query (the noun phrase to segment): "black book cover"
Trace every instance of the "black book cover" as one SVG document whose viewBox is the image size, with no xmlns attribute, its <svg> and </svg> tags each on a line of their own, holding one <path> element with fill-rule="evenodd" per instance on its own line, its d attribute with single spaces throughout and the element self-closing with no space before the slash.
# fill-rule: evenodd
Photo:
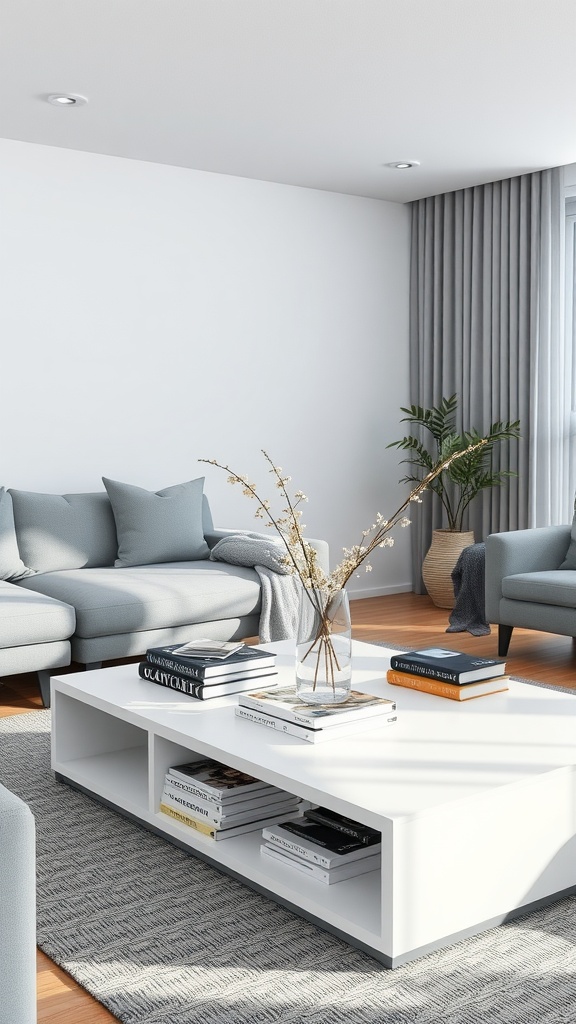
<svg viewBox="0 0 576 1024">
<path fill-rule="evenodd" d="M 229 674 L 238 673 L 242 670 L 274 665 L 276 656 L 274 652 L 264 651 L 254 647 L 246 646 L 224 660 L 178 655 L 172 652 L 182 644 L 175 644 L 161 647 L 149 648 L 146 653 L 146 657 L 149 662 L 169 671 L 180 673 L 194 679 L 204 680 L 216 676 L 223 679 Z"/>
<path fill-rule="evenodd" d="M 482 658 L 439 648 L 430 648 L 419 651 L 410 651 L 403 654 L 393 655 L 390 660 L 390 668 L 407 673 L 459 684 L 503 675 L 505 671 L 505 661 Z"/>
<path fill-rule="evenodd" d="M 381 841 L 381 833 L 375 829 L 323 807 L 319 807 L 304 811 L 305 817 L 311 821 L 328 826 L 354 838 L 365 845 L 369 845 Z"/>
<path fill-rule="evenodd" d="M 368 843 L 351 837 L 346 837 L 342 831 L 333 827 L 309 820 L 294 820 L 282 823 L 278 828 L 298 837 L 306 839 L 335 854 L 346 854 L 363 848 L 368 845 L 374 845 L 382 840 L 379 831 Z"/>
</svg>

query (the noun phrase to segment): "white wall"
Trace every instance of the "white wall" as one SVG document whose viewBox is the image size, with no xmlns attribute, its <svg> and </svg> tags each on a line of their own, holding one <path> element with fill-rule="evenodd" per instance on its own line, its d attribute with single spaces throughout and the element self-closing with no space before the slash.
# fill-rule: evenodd
<svg viewBox="0 0 576 1024">
<path fill-rule="evenodd" d="M 260 448 L 266 449 L 310 498 L 305 517 L 308 535 L 328 538 L 335 561 L 344 545 L 355 543 L 379 510 L 387 516 L 401 499 L 399 453 L 384 450 L 387 442 L 401 436 L 399 407 L 408 402 L 408 208 L 397 204 L 0 139 L 2 393 L 0 415 L 2 469 L 0 482 L 12 487 L 59 492 L 101 488 L 101 474 L 154 489 L 205 474 L 216 525 L 258 529 L 252 506 L 215 468 L 199 466 L 198 457 L 216 457 L 269 488 Z M 401 530 L 394 549 L 376 552 L 373 572 L 350 584 L 357 596 L 409 588 L 409 537 Z"/>
</svg>

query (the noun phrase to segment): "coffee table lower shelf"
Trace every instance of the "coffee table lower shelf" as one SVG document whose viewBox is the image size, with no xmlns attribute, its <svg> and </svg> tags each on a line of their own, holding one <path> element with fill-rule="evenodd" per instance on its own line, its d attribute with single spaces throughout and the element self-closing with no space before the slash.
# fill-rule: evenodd
<svg viewBox="0 0 576 1024">
<path fill-rule="evenodd" d="M 173 691 L 159 695 L 157 686 L 134 677 L 133 668 L 120 667 L 52 678 L 52 767 L 58 780 L 77 788 L 157 834 L 364 951 L 391 969 L 576 891 L 576 767 L 573 762 L 574 701 L 536 690 L 528 695 L 540 715 L 533 717 L 523 689 L 512 688 L 507 703 L 488 696 L 477 710 L 424 703 L 422 694 L 405 696 L 404 720 L 388 741 L 364 732 L 360 743 L 347 743 L 339 761 L 324 743 L 317 748 L 286 736 L 269 737 L 266 731 L 236 719 L 226 698 L 209 709 L 182 703 Z M 328 886 L 260 855 L 261 829 L 217 842 L 162 814 L 158 808 L 168 767 L 208 755 L 316 804 L 322 804 L 382 831 L 381 869 Z M 422 804 L 405 813 L 395 812 L 393 804 L 405 806 L 407 793 L 423 794 Z M 433 739 L 422 709 L 435 715 Z M 355 771 L 368 780 L 363 787 L 351 783 Z"/>
</svg>

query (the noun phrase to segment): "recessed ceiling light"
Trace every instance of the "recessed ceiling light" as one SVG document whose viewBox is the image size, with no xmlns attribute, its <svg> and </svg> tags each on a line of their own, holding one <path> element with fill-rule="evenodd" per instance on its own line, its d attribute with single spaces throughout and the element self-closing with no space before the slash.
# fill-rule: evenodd
<svg viewBox="0 0 576 1024">
<path fill-rule="evenodd" d="M 391 162 L 385 165 L 394 169 L 408 169 L 412 167 L 420 165 L 420 161 L 416 160 L 403 160 L 401 161 Z"/>
<path fill-rule="evenodd" d="M 87 103 L 86 97 L 76 94 L 51 94 L 47 96 L 47 101 L 52 104 L 58 106 L 78 106 Z"/>
</svg>

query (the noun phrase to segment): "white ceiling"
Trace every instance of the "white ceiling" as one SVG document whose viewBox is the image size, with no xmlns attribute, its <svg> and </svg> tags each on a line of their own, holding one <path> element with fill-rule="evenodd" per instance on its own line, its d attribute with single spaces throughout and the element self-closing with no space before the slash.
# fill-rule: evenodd
<svg viewBox="0 0 576 1024">
<path fill-rule="evenodd" d="M 576 162 L 576 0 L 2 0 L 0 47 L 0 137 L 401 202 L 546 167 Z M 58 109 L 44 101 L 48 94 L 61 91 L 86 95 L 87 106 Z M 399 159 L 418 159 L 422 166 L 402 172 L 383 166 Z"/>
</svg>

